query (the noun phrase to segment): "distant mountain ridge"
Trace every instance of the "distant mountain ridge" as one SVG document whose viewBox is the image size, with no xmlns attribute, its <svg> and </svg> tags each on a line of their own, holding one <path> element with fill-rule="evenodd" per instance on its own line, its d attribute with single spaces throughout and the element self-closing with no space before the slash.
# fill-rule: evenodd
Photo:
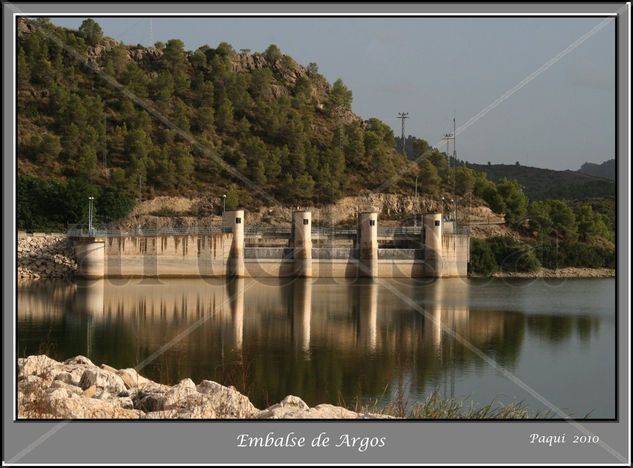
<svg viewBox="0 0 633 468">
<path fill-rule="evenodd" d="M 493 164 L 488 165 L 467 163 L 467 166 L 475 170 L 482 171 L 493 181 L 497 181 L 502 178 L 516 179 L 522 187 L 527 196 L 533 200 L 553 199 L 584 200 L 594 198 L 613 197 L 615 193 L 615 184 L 613 180 L 605 177 L 601 177 L 571 170 L 562 171 L 517 165 Z"/>
<path fill-rule="evenodd" d="M 609 159 L 599 164 L 587 162 L 585 162 L 577 172 L 580 173 L 594 176 L 607 178 L 615 181 L 616 169 L 616 164 L 615 159 Z"/>
</svg>

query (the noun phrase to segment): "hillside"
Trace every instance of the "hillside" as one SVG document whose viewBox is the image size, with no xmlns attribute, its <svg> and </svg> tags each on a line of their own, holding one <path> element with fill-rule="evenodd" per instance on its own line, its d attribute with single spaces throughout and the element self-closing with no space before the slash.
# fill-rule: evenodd
<svg viewBox="0 0 633 468">
<path fill-rule="evenodd" d="M 240 206 L 249 212 L 249 223 L 286 224 L 294 206 L 310 207 L 319 225 L 352 224 L 358 210 L 379 210 L 383 225 L 415 224 L 414 214 L 438 210 L 469 226 L 474 237 L 484 238 L 473 244 L 473 271 L 489 272 L 502 265 L 505 259 L 529 249 L 543 250 L 538 259 L 532 253 L 521 268 L 564 266 L 607 266 L 613 264 L 615 223 L 612 181 L 583 174 L 514 166 L 455 165 L 448 156 L 422 139 L 410 137 L 406 143 L 408 157 L 420 161 L 417 165 L 396 150 L 397 141 L 391 128 L 376 118 L 363 120 L 351 111 L 352 93 L 340 79 L 330 84 L 313 64 L 301 65 L 272 44 L 262 53 L 236 52 L 227 42 L 187 51 L 178 38 L 151 47 L 129 46 L 103 36 L 98 23 L 85 19 L 78 31 L 53 26 L 47 19 L 18 20 L 17 72 L 18 140 L 17 229 L 63 232 L 71 225 L 88 222 L 88 197 L 94 197 L 97 224 L 113 223 L 119 226 L 201 226 L 218 220 L 223 208 L 222 197 L 225 193 L 227 210 Z M 538 199 L 567 198 L 568 202 Z"/>
<path fill-rule="evenodd" d="M 616 172 L 616 163 L 615 159 L 611 159 L 598 164 L 586 162 L 581 167 L 581 168 L 576 172 L 593 176 L 607 178 L 611 180 L 615 180 Z"/>
<path fill-rule="evenodd" d="M 226 42 L 188 52 L 178 38 L 150 47 L 126 45 L 103 35 L 97 23 L 86 19 L 79 31 L 54 26 L 45 19 L 32 20 L 18 19 L 18 171 L 22 185 L 17 191 L 26 197 L 35 192 L 50 193 L 73 184 L 76 195 L 108 192 L 108 200 L 127 200 L 127 205 L 161 195 L 220 197 L 229 192 L 231 200 L 249 208 L 274 203 L 287 204 L 328 203 L 363 189 L 373 189 L 410 163 L 393 149 L 393 130 L 377 119 L 363 120 L 351 112 L 352 93 L 340 79 L 331 84 L 319 73 L 317 64 L 300 65 L 273 44 L 261 53 L 237 52 Z M 112 219 L 127 208 L 100 203 L 100 214 Z M 387 190 L 409 190 L 415 175 L 409 175 Z"/>
<path fill-rule="evenodd" d="M 571 171 L 559 171 L 525 166 L 497 164 L 485 165 L 467 163 L 469 168 L 479 171 L 483 171 L 492 181 L 497 181 L 503 178 L 514 179 L 521 185 L 526 195 L 533 200 L 555 199 L 582 200 L 594 198 L 615 197 L 615 185 L 613 181 L 608 179 Z"/>
</svg>

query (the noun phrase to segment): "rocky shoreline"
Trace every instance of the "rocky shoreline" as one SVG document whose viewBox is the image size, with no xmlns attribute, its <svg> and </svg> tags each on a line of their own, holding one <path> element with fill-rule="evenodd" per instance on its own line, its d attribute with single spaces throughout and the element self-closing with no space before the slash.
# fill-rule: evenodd
<svg viewBox="0 0 633 468">
<path fill-rule="evenodd" d="M 298 397 L 289 395 L 280 402 L 265 409 L 257 409 L 247 397 L 232 387 L 226 387 L 210 380 L 203 380 L 197 385 L 190 379 L 184 379 L 172 386 L 160 384 L 141 376 L 134 368 L 115 369 L 105 364 L 98 366 L 84 356 L 77 356 L 59 363 L 45 355 L 34 355 L 18 359 L 18 395 L 17 419 L 369 419 L 390 417 L 378 414 L 355 412 L 345 408 L 328 404 L 321 404 L 311 408 Z"/>
<path fill-rule="evenodd" d="M 615 269 L 603 268 L 565 267 L 567 268 L 553 269 L 541 268 L 540 270 L 533 272 L 498 272 L 491 275 L 492 277 L 499 278 L 615 278 Z"/>
<path fill-rule="evenodd" d="M 70 278 L 74 276 L 78 266 L 74 255 L 74 251 L 70 241 L 65 234 L 45 234 L 31 235 L 19 232 L 17 250 L 17 275 L 19 279 L 62 278 Z"/>
</svg>

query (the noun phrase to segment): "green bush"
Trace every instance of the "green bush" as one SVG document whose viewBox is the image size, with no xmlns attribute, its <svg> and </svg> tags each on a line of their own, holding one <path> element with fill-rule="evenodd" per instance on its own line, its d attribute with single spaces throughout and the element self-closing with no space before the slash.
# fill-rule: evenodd
<svg viewBox="0 0 633 468">
<path fill-rule="evenodd" d="M 99 221 L 106 223 L 116 221 L 126 216 L 132 209 L 136 202 L 132 195 L 120 188 L 108 187 L 104 187 L 96 203 L 96 214 Z"/>
<path fill-rule="evenodd" d="M 497 264 L 503 271 L 514 272 L 532 272 L 539 269 L 541 265 L 532 247 L 509 236 L 498 236 L 486 240 L 495 258 Z"/>
<path fill-rule="evenodd" d="M 470 260 L 469 267 L 471 273 L 490 275 L 498 269 L 498 265 L 490 245 L 483 239 L 472 238 L 470 246 Z"/>
<path fill-rule="evenodd" d="M 121 188 L 111 187 L 102 188 L 89 182 L 83 178 L 70 178 L 66 181 L 39 178 L 23 175 L 18 178 L 17 187 L 17 209 L 16 213 L 18 229 L 30 231 L 54 231 L 65 232 L 71 224 L 86 223 L 88 216 L 88 197 L 94 196 L 95 223 L 109 223 L 126 216 L 135 204 L 134 198 Z"/>
<path fill-rule="evenodd" d="M 535 249 L 540 260 L 544 267 L 553 269 L 567 267 L 581 267 L 598 268 L 602 267 L 611 268 L 615 268 L 615 250 L 604 246 L 597 246 L 579 242 L 564 242 L 558 243 L 552 242 L 538 245 Z"/>
</svg>

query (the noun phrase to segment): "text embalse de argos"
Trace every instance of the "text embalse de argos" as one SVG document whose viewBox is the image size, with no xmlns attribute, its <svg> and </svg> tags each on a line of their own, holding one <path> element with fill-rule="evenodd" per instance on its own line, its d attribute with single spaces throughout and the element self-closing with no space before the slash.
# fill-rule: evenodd
<svg viewBox="0 0 633 468">
<path fill-rule="evenodd" d="M 371 448 L 380 448 L 385 446 L 387 438 L 375 436 L 356 436 L 346 433 L 335 436 L 330 436 L 326 432 L 322 432 L 310 438 L 296 434 L 295 432 L 290 432 L 284 435 L 278 435 L 273 432 L 270 432 L 265 435 L 258 436 L 244 433 L 237 436 L 237 447 L 247 447 L 266 448 L 270 447 L 285 448 L 318 447 L 343 447 L 356 449 L 360 452 L 364 452 Z"/>
</svg>

